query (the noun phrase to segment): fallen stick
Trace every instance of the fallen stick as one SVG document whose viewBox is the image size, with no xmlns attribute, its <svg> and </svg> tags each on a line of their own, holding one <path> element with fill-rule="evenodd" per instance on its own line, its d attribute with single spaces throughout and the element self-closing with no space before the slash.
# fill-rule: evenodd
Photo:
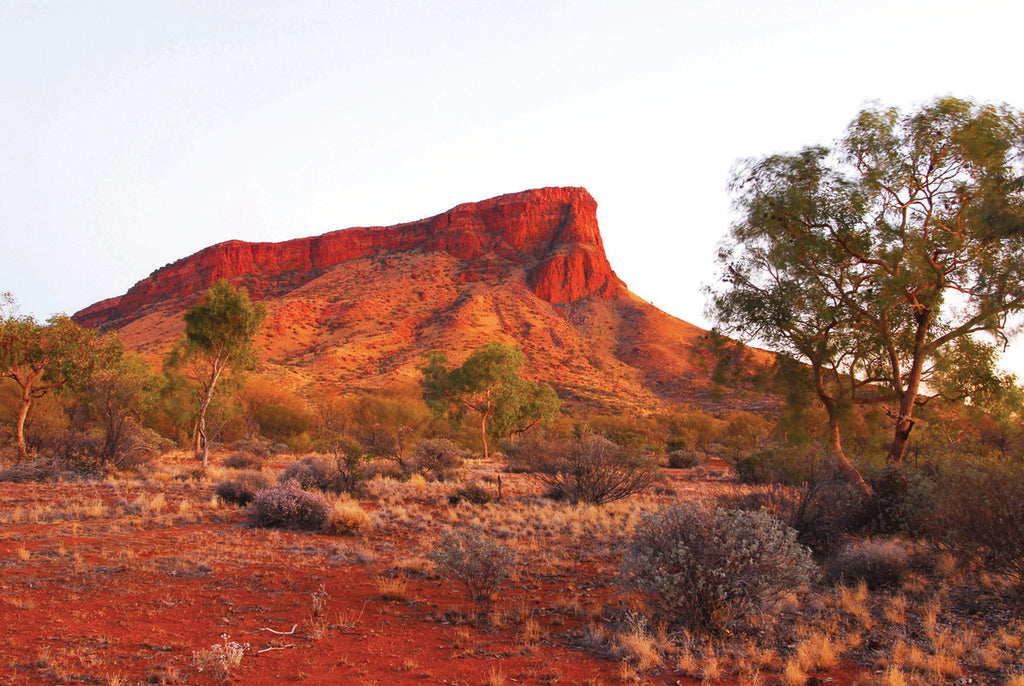
<svg viewBox="0 0 1024 686">
<path fill-rule="evenodd" d="M 268 627 L 264 627 L 259 629 L 253 633 L 257 633 L 260 631 L 267 631 L 276 635 L 293 635 L 297 627 L 297 624 L 292 627 L 290 631 L 285 632 L 277 631 Z"/>
</svg>

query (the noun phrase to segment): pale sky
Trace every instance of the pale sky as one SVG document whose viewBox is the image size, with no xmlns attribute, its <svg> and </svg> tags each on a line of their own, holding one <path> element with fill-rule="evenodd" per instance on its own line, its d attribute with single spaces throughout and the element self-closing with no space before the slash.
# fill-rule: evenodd
<svg viewBox="0 0 1024 686">
<path fill-rule="evenodd" d="M 237 0 L 0 0 L 0 291 L 12 291 L 24 311 L 41 319 L 121 294 L 159 267 L 223 240 L 280 241 L 359 225 L 389 225 L 435 215 L 457 204 L 542 186 L 586 186 L 599 203 L 598 216 L 610 263 L 632 291 L 675 316 L 705 327 L 703 286 L 714 279 L 714 249 L 730 223 L 729 171 L 738 159 L 834 141 L 868 100 L 910 108 L 944 94 L 1024 107 L 1021 43 L 1024 6 L 1019 0 L 703 1 L 627 1 Z M 1004 365 L 1024 375 L 1024 345 L 1004 356 Z"/>
</svg>

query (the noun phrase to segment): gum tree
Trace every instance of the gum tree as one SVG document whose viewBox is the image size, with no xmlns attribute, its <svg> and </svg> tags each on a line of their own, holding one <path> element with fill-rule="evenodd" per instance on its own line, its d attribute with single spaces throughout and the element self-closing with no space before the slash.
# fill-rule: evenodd
<svg viewBox="0 0 1024 686">
<path fill-rule="evenodd" d="M 862 111 L 834 147 L 809 147 L 797 153 L 744 161 L 735 171 L 731 186 L 739 218 L 718 253 L 724 279 L 711 291 L 710 309 L 724 328 L 757 338 L 811 366 L 819 399 L 828 410 L 833 448 L 839 448 L 838 423 L 844 403 L 889 400 L 894 424 L 887 460 L 901 462 L 914 422 L 914 412 L 939 364 L 983 376 L 991 370 L 971 369 L 973 357 L 956 354 L 958 341 L 985 333 L 1004 340 L 1007 317 L 1024 309 L 1024 117 L 1006 105 L 982 105 L 954 98 L 940 98 L 910 113 L 874 105 Z"/>
<path fill-rule="evenodd" d="M 475 412 L 479 418 L 484 457 L 489 456 L 488 434 L 496 429 L 507 435 L 527 430 L 538 422 L 548 420 L 557 414 L 559 407 L 557 396 L 548 385 L 522 379 L 520 373 L 525 359 L 520 347 L 492 342 L 479 348 L 460 366 L 448 370 L 446 356 L 438 350 L 428 353 L 423 371 L 424 399 L 437 416 L 446 418 L 457 426 L 468 412 Z"/>
<path fill-rule="evenodd" d="M 220 280 L 208 289 L 201 300 L 190 308 L 184 315 L 186 327 L 185 336 L 172 352 L 168 362 L 169 367 L 180 371 L 197 384 L 197 409 L 194 446 L 197 458 L 201 459 L 203 468 L 207 468 L 209 450 L 206 432 L 206 413 L 213 399 L 216 385 L 226 370 L 240 371 L 254 367 L 257 360 L 253 350 L 254 340 L 266 316 L 265 306 L 250 301 L 248 293 L 243 287 L 235 287 L 225 280 Z"/>
<path fill-rule="evenodd" d="M 65 315 L 56 315 L 40 325 L 32 317 L 11 315 L 0 319 L 0 375 L 13 381 L 20 391 L 18 411 L 15 421 L 15 432 L 19 462 L 27 458 L 27 446 L 24 433 L 24 427 L 33 402 L 54 390 L 74 387 L 90 377 L 94 369 L 117 356 L 121 348 L 111 339 L 101 339 L 94 331 L 80 327 Z"/>
</svg>

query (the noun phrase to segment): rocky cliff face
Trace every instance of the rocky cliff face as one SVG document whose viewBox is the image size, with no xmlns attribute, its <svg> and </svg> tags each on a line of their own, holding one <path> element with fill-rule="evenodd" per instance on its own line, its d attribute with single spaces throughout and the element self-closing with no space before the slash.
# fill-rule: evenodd
<svg viewBox="0 0 1024 686">
<path fill-rule="evenodd" d="M 81 324 L 95 328 L 119 328 L 158 305 L 190 303 L 219 278 L 246 286 L 255 298 L 283 293 L 307 283 L 340 263 L 381 254 L 414 251 L 446 254 L 459 260 L 457 281 L 484 281 L 522 269 L 528 286 L 540 298 L 552 304 L 575 302 L 592 295 L 611 297 L 626 290 L 612 271 L 605 254 L 597 223 L 595 199 L 583 188 L 543 188 L 461 205 L 432 218 L 390 227 L 354 228 L 277 243 L 223 242 L 157 270 L 122 296 L 96 303 L 73 316 Z"/>
</svg>

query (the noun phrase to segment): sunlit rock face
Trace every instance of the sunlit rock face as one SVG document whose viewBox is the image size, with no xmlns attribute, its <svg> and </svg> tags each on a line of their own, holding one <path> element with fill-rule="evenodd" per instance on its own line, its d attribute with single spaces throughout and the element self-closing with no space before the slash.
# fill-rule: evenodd
<svg viewBox="0 0 1024 686">
<path fill-rule="evenodd" d="M 528 286 L 539 298 L 554 304 L 578 301 L 591 295 L 614 296 L 625 289 L 611 269 L 603 247 L 596 216 L 596 202 L 584 188 L 541 188 L 460 205 L 435 217 L 389 227 L 358 227 L 276 243 L 253 243 L 235 240 L 219 243 L 159 269 L 130 289 L 126 294 L 94 304 L 74 315 L 80 324 L 103 329 L 122 326 L 158 304 L 184 300 L 193 301 L 216 280 L 225 279 L 244 286 L 257 298 L 284 292 L 312 280 L 331 267 L 360 258 L 413 251 L 445 253 L 459 261 L 456 282 L 487 281 L 505 277 L 512 270 L 523 270 Z"/>
</svg>

